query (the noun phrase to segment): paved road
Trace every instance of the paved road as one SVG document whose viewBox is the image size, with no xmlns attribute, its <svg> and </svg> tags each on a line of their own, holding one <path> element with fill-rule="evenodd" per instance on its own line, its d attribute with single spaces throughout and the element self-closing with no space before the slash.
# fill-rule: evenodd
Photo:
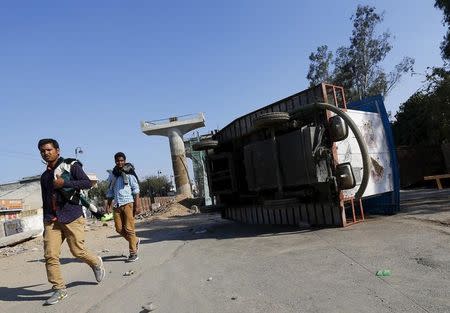
<svg viewBox="0 0 450 313">
<path fill-rule="evenodd" d="M 123 241 L 115 236 L 111 228 L 100 228 L 89 231 L 89 239 L 95 251 L 101 251 L 106 245 L 110 251 L 102 252 L 108 272 L 107 278 L 99 285 L 94 284 L 92 272 L 87 266 L 72 261 L 66 248 L 63 252 L 63 271 L 68 283 L 69 297 L 55 306 L 45 307 L 41 303 L 49 295 L 40 251 L 32 251 L 19 255 L 1 259 L 0 312 L 57 312 L 149 312 L 141 307 L 152 301 L 158 312 L 403 312 L 450 312 L 450 192 L 416 191 L 402 193 L 404 206 L 401 215 L 372 217 L 365 222 L 345 228 L 300 230 L 293 228 L 253 227 L 222 220 L 216 214 L 202 214 L 168 219 L 141 225 L 138 232 L 142 239 L 141 260 L 132 265 L 123 263 L 122 251 L 126 248 Z M 378 269 L 391 269 L 392 277 L 379 278 L 375 274 Z M 134 274 L 127 277 L 122 274 L 133 269 Z"/>
</svg>

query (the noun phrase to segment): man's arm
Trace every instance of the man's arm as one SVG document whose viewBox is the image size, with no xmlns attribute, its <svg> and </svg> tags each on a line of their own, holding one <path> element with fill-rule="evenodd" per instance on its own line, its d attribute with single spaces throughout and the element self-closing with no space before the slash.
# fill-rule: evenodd
<svg viewBox="0 0 450 313">
<path fill-rule="evenodd" d="M 135 176 L 133 175 L 129 175 L 129 177 L 130 187 L 133 195 L 134 201 L 133 206 L 135 214 L 136 213 L 140 213 L 141 209 L 140 192 L 140 190 L 139 185 Z"/>
<path fill-rule="evenodd" d="M 141 195 L 138 194 L 134 195 L 134 199 L 133 208 L 135 213 L 141 213 L 142 210 L 141 205 L 140 196 Z"/>
</svg>

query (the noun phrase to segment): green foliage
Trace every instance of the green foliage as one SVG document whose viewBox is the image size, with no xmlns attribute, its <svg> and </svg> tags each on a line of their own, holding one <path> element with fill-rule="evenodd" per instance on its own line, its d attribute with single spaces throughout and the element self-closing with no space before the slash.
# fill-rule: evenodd
<svg viewBox="0 0 450 313">
<path fill-rule="evenodd" d="M 139 185 L 140 187 L 140 193 L 141 197 L 162 196 L 166 196 L 168 191 L 172 190 L 172 184 L 170 180 L 167 176 L 149 176 L 140 181 Z"/>
<path fill-rule="evenodd" d="M 419 145 L 423 144 L 430 145 L 439 145 L 450 140 L 450 72 L 442 68 L 433 68 L 430 74 L 427 74 L 427 86 L 413 95 L 404 103 L 400 107 L 396 115 L 396 120 L 392 126 L 396 143 L 398 145 Z"/>
<path fill-rule="evenodd" d="M 436 0 L 435 5 L 435 7 L 441 9 L 443 12 L 444 16 L 442 21 L 444 26 L 447 25 L 447 32 L 444 37 L 444 39 L 441 44 L 441 53 L 444 60 L 450 61 L 450 1 L 448 0 Z"/>
<path fill-rule="evenodd" d="M 310 82 L 311 87 L 316 85 L 322 82 L 327 82 L 330 78 L 329 67 L 333 56 L 331 52 L 328 51 L 328 46 L 324 45 L 319 47 L 318 47 L 316 52 L 310 54 L 309 59 L 311 62 L 307 76 L 307 78 Z"/>
<path fill-rule="evenodd" d="M 345 87 L 347 99 L 352 100 L 361 99 L 368 96 L 381 94 L 385 97 L 398 82 L 403 74 L 412 71 L 414 60 L 406 56 L 390 73 L 385 72 L 380 65 L 393 47 L 390 41 L 391 36 L 389 32 L 384 32 L 380 35 L 376 35 L 376 28 L 383 20 L 383 14 L 375 12 L 375 7 L 358 5 L 355 13 L 351 18 L 353 25 L 352 35 L 350 37 L 350 45 L 346 47 L 339 47 L 336 51 L 335 59 L 331 62 L 332 57 L 332 53 L 328 51 L 326 45 L 318 48 L 316 53 L 310 55 L 310 66 L 307 78 L 313 86 L 321 81 L 328 80 L 337 85 Z M 334 65 L 333 70 L 330 66 L 330 62 Z"/>
<path fill-rule="evenodd" d="M 109 184 L 108 181 L 104 180 L 105 181 L 99 181 L 96 185 L 95 187 L 91 188 L 88 192 L 89 198 L 93 200 L 97 206 L 102 207 L 103 207 L 104 203 L 106 199 L 106 193 L 108 189 Z"/>
</svg>

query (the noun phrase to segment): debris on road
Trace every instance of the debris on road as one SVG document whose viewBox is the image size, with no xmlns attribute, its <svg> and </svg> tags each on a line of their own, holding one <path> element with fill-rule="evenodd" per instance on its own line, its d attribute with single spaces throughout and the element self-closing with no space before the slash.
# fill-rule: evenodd
<svg viewBox="0 0 450 313">
<path fill-rule="evenodd" d="M 190 208 L 190 213 L 196 214 L 200 213 L 200 211 L 197 205 L 192 205 Z"/>
<path fill-rule="evenodd" d="M 15 255 L 22 253 L 28 250 L 29 249 L 24 248 L 23 245 L 15 245 L 17 246 L 9 247 L 5 247 L 0 249 L 0 255 L 8 257 L 8 256 Z"/>
<path fill-rule="evenodd" d="M 145 312 L 150 312 L 156 310 L 157 307 L 151 302 L 148 303 L 142 306 L 142 308 L 144 311 Z"/>
<path fill-rule="evenodd" d="M 134 271 L 132 270 L 128 270 L 130 271 L 125 272 L 123 276 L 130 276 L 134 274 Z"/>
<path fill-rule="evenodd" d="M 376 276 L 383 277 L 391 276 L 391 271 L 388 269 L 382 269 L 384 270 L 379 270 L 376 272 Z"/>
<path fill-rule="evenodd" d="M 160 215 L 168 211 L 169 211 L 171 203 L 173 202 L 171 202 L 164 206 L 162 205 L 160 206 L 151 210 L 145 211 L 136 215 L 135 219 L 140 220 L 148 218 L 156 215 Z"/>
<path fill-rule="evenodd" d="M 213 278 L 212 277 L 208 277 L 207 281 L 211 281 Z"/>
</svg>

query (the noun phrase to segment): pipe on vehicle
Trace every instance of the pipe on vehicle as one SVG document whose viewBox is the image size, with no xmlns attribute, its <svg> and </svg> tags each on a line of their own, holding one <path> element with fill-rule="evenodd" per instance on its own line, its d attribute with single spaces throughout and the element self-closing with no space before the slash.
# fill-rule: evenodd
<svg viewBox="0 0 450 313">
<path fill-rule="evenodd" d="M 363 174 L 360 186 L 354 196 L 357 199 L 361 198 L 365 191 L 367 187 L 371 167 L 371 163 L 369 158 L 368 151 L 367 147 L 361 134 L 358 128 L 354 122 L 349 115 L 336 106 L 325 103 L 316 102 L 312 104 L 308 104 L 296 110 L 296 112 L 309 110 L 314 109 L 323 109 L 331 111 L 335 113 L 343 119 L 348 125 L 354 134 L 358 143 L 362 155 L 363 165 Z"/>
</svg>

